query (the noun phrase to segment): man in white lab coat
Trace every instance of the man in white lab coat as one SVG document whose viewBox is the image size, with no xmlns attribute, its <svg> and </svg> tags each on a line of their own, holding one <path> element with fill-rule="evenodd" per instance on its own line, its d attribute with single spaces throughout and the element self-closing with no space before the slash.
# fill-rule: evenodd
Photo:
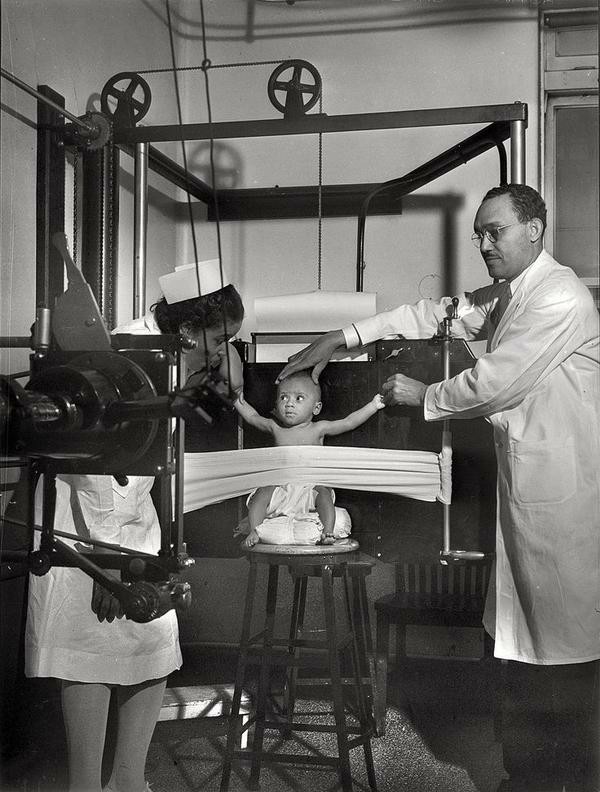
<svg viewBox="0 0 600 792">
<path fill-rule="evenodd" d="M 475 217 L 473 240 L 479 249 L 494 283 L 461 296 L 453 329 L 457 336 L 472 340 L 488 338 L 487 351 L 471 368 L 446 381 L 427 386 L 397 373 L 382 386 L 386 405 L 423 405 L 425 421 L 486 417 L 493 426 L 498 468 L 497 493 L 496 574 L 488 593 L 484 625 L 495 639 L 495 655 L 506 662 L 503 741 L 504 764 L 511 777 L 501 785 L 501 790 L 596 790 L 598 740 L 594 725 L 598 693 L 598 660 L 600 656 L 600 520 L 599 435 L 600 379 L 599 316 L 590 293 L 570 268 L 561 266 L 542 248 L 547 208 L 538 193 L 525 185 L 506 185 L 487 192 Z M 317 378 L 337 346 L 366 344 L 391 334 L 417 339 L 433 335 L 451 307 L 450 297 L 436 303 L 426 300 L 376 315 L 343 330 L 331 331 L 290 359 L 279 378 L 309 367 Z"/>
</svg>

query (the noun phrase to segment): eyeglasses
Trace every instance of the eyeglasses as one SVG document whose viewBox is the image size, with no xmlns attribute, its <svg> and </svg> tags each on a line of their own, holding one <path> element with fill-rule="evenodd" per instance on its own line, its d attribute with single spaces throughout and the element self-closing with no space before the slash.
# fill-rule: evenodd
<svg viewBox="0 0 600 792">
<path fill-rule="evenodd" d="M 472 234 L 471 240 L 474 245 L 479 248 L 484 238 L 489 242 L 493 244 L 497 243 L 501 230 L 518 225 L 522 223 L 514 223 L 512 224 L 508 224 L 485 230 L 483 234 L 477 233 Z"/>
</svg>

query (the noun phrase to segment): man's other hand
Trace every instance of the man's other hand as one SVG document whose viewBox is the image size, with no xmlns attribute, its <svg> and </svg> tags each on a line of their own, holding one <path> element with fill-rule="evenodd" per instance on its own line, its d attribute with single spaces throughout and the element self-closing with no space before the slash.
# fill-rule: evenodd
<svg viewBox="0 0 600 792">
<path fill-rule="evenodd" d="M 383 384 L 381 390 L 384 402 L 386 406 L 406 405 L 413 406 L 419 406 L 423 404 L 427 387 L 424 383 L 410 378 L 402 374 L 395 374 L 387 379 Z"/>
</svg>

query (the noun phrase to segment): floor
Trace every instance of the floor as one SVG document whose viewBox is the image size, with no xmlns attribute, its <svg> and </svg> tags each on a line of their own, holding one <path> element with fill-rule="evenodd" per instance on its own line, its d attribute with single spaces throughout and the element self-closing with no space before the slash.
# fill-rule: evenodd
<svg viewBox="0 0 600 792">
<path fill-rule="evenodd" d="M 386 736 L 372 740 L 375 770 L 379 792 L 494 792 L 503 776 L 500 747 L 495 738 L 494 697 L 497 668 L 494 661 L 428 660 L 408 659 L 390 672 Z M 25 683 L 24 700 L 30 702 L 14 713 L 14 720 L 8 725 L 11 738 L 4 761 L 0 788 L 6 792 L 64 792 L 66 785 L 64 739 L 56 689 L 50 681 L 32 680 Z M 148 758 L 146 774 L 154 792 L 208 792 L 219 789 L 226 724 L 218 719 L 201 719 L 157 724 Z M 330 792 L 339 789 L 336 772 L 327 768 L 274 765 L 261 771 L 261 788 L 267 792 L 303 791 Z M 170 685 L 231 682 L 236 655 L 230 652 L 184 647 L 184 669 L 171 677 Z M 322 688 L 310 688 L 298 705 L 315 722 L 330 710 Z M 360 792 L 369 788 L 361 748 L 353 750 L 351 765 L 354 789 Z M 310 735 L 311 749 L 333 754 L 335 746 L 328 735 Z M 246 766 L 232 774 L 230 790 L 246 790 L 247 772 Z"/>
</svg>

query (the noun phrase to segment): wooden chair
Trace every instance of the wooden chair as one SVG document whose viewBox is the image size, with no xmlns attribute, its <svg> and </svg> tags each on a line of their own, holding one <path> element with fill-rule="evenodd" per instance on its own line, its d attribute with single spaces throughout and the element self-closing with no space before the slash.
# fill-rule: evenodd
<svg viewBox="0 0 600 792">
<path fill-rule="evenodd" d="M 386 701 L 387 697 L 387 674 L 390 626 L 397 625 L 397 651 L 399 656 L 406 655 L 406 629 L 408 625 L 430 626 L 482 627 L 482 619 L 491 567 L 491 560 L 444 566 L 438 562 L 397 563 L 397 589 L 395 593 L 381 597 L 375 602 L 376 618 L 376 679 L 375 716 L 377 735 L 385 734 Z M 484 632 L 484 656 L 491 656 L 493 641 Z"/>
</svg>

